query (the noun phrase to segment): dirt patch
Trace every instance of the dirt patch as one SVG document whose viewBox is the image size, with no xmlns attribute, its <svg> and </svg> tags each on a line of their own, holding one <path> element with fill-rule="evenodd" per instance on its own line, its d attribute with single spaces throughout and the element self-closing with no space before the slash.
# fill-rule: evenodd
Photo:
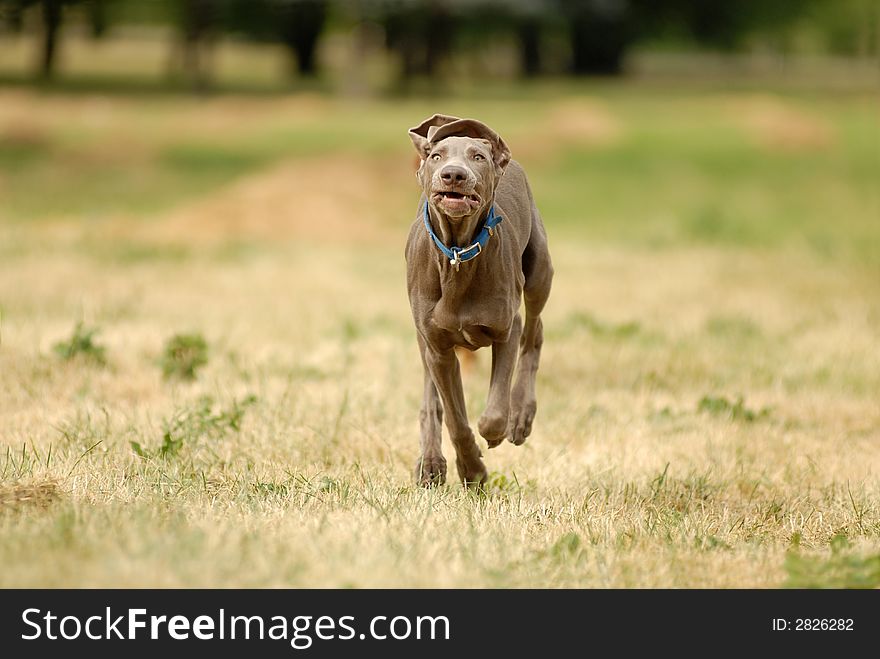
<svg viewBox="0 0 880 659">
<path fill-rule="evenodd" d="M 42 149 L 47 147 L 50 141 L 46 132 L 37 125 L 33 123 L 22 120 L 15 123 L 0 126 L 0 149 Z"/>
<path fill-rule="evenodd" d="M 200 244 L 239 240 L 261 240 L 316 239 L 344 243 L 377 240 L 387 237 L 388 228 L 399 227 L 402 216 L 407 218 L 406 201 L 412 202 L 415 194 L 407 162 L 397 159 L 380 162 L 360 156 L 339 154 L 309 161 L 288 161 L 243 179 L 211 196 L 179 207 L 147 228 L 151 238 Z"/>
<path fill-rule="evenodd" d="M 835 142 L 835 135 L 831 126 L 824 120 L 794 108 L 775 98 L 767 96 L 758 96 L 745 99 L 738 99 L 733 105 L 732 112 L 734 119 L 746 132 L 751 139 L 764 148 L 782 151 L 807 151 L 827 148 Z"/>
<path fill-rule="evenodd" d="M 623 132 L 623 127 L 619 119 L 608 109 L 596 101 L 588 100 L 570 101 L 558 104 L 551 112 L 547 124 L 552 134 L 559 140 L 581 144 L 603 145 L 618 142 Z"/>
<path fill-rule="evenodd" d="M 293 122 L 305 123 L 322 118 L 332 107 L 332 101 L 315 94 L 299 94 L 281 98 L 258 98 L 243 96 L 232 96 L 212 99 L 208 102 L 201 99 L 160 99 L 147 101 L 130 98 L 115 98 L 94 94 L 71 96 L 58 94 L 47 97 L 25 90 L 0 90 L 0 137 L 5 135 L 7 140 L 46 143 L 50 139 L 68 142 L 71 135 L 79 149 L 99 141 L 104 147 L 124 154 L 133 148 L 140 152 L 157 153 L 167 146 L 179 144 L 182 136 L 194 141 L 215 139 L 217 135 L 232 135 L 272 129 L 289 125 Z"/>
<path fill-rule="evenodd" d="M 28 508 L 32 507 L 45 508 L 60 498 L 58 487 L 54 481 L 47 481 L 42 483 L 18 484 L 0 486 L 0 511 L 11 509 Z"/>
<path fill-rule="evenodd" d="M 513 157 L 532 160 L 554 155 L 562 148 L 573 146 L 579 148 L 601 147 L 617 143 L 625 132 L 622 122 L 611 111 L 598 101 L 590 99 L 579 99 L 555 103 L 542 122 L 527 133 L 515 136 L 516 151 Z"/>
</svg>

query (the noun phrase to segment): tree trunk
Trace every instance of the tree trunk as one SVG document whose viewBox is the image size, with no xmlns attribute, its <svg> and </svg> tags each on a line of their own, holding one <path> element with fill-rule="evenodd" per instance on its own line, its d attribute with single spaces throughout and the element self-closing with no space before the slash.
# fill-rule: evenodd
<svg viewBox="0 0 880 659">
<path fill-rule="evenodd" d="M 182 24 L 182 66 L 184 74 L 196 91 L 204 91 L 210 86 L 210 79 L 208 62 L 211 50 L 212 32 L 217 16 L 216 0 L 186 0 L 183 5 Z"/>
<path fill-rule="evenodd" d="M 294 0 L 284 7 L 281 19 L 281 37 L 290 50 L 295 59 L 296 69 L 300 75 L 312 77 L 317 74 L 317 46 L 324 28 L 327 11 L 325 0 Z"/>
<path fill-rule="evenodd" d="M 4 22 L 7 29 L 12 33 L 18 35 L 22 33 L 24 20 L 23 19 L 23 6 L 18 3 L 12 3 L 7 8 L 4 17 Z"/>
<path fill-rule="evenodd" d="M 570 31 L 572 54 L 572 72 L 576 75 L 617 75 L 622 72 L 624 55 L 627 44 L 624 23 L 586 14 L 574 16 L 570 23 Z"/>
<path fill-rule="evenodd" d="M 53 76 L 56 62 L 57 42 L 62 20 L 62 0 L 42 0 L 43 38 L 39 73 L 41 78 L 48 79 Z"/>
<path fill-rule="evenodd" d="M 108 24 L 106 0 L 91 0 L 88 7 L 88 16 L 91 35 L 96 40 L 104 37 L 107 31 Z"/>
<path fill-rule="evenodd" d="M 317 34 L 310 34 L 296 42 L 294 48 L 298 64 L 298 68 L 300 75 L 314 77 L 317 73 L 316 58 Z"/>
<path fill-rule="evenodd" d="M 540 41 L 540 20 L 536 17 L 527 17 L 521 21 L 518 27 L 518 32 L 522 73 L 529 78 L 538 75 L 541 70 Z"/>
<path fill-rule="evenodd" d="M 427 21 L 424 25 L 424 31 L 423 42 L 425 47 L 424 54 L 424 68 L 423 73 L 430 78 L 435 77 L 443 61 L 447 58 L 451 48 L 455 23 L 449 13 L 440 2 L 432 4 L 427 17 Z"/>
<path fill-rule="evenodd" d="M 206 81 L 201 64 L 200 51 L 200 40 L 192 35 L 185 35 L 182 47 L 182 66 L 184 75 L 197 91 L 205 89 Z"/>
</svg>

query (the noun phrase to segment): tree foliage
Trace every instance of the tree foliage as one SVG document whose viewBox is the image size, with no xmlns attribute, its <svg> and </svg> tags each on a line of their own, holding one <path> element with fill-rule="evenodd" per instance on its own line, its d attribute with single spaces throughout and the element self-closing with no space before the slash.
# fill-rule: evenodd
<svg viewBox="0 0 880 659">
<path fill-rule="evenodd" d="M 316 76 L 320 71 L 320 45 L 330 26 L 349 30 L 355 24 L 381 26 L 387 51 L 394 57 L 401 78 L 438 76 L 453 55 L 458 58 L 476 57 L 492 43 L 502 41 L 513 47 L 521 73 L 530 76 L 563 69 L 573 74 L 620 74 L 625 68 L 627 54 L 639 43 L 671 41 L 693 47 L 732 51 L 746 47 L 755 36 L 772 35 L 780 44 L 791 27 L 809 23 L 814 40 L 836 54 L 863 54 L 877 51 L 880 26 L 880 4 L 872 0 L 775 0 L 771 3 L 745 0 L 483 0 L 168 0 L 0 0 L 0 18 L 7 31 L 20 32 L 28 14 L 41 31 L 37 73 L 46 79 L 54 74 L 64 22 L 73 14 L 88 24 L 91 34 L 99 39 L 117 22 L 172 24 L 175 28 L 172 64 L 199 88 L 209 84 L 213 43 L 224 36 L 256 41 L 281 43 L 287 48 L 295 75 Z M 564 53 L 564 64 L 557 57 L 549 66 L 547 52 Z"/>
</svg>

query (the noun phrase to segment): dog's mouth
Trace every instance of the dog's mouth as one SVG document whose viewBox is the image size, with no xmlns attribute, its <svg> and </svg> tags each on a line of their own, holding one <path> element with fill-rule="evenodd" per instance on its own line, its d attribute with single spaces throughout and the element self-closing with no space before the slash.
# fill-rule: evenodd
<svg viewBox="0 0 880 659">
<path fill-rule="evenodd" d="M 467 214 L 479 208 L 481 201 L 479 195 L 472 193 L 468 194 L 451 190 L 440 190 L 433 193 L 435 204 L 440 206 L 445 210 L 449 211 L 456 215 L 460 215 Z"/>
</svg>

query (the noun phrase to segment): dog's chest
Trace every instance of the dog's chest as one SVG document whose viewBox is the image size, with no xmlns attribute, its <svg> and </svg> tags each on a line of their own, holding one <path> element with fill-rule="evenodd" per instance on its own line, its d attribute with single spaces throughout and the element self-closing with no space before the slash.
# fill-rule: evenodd
<svg viewBox="0 0 880 659">
<path fill-rule="evenodd" d="M 455 274 L 441 279 L 441 296 L 432 312 L 432 324 L 456 344 L 474 348 L 488 346 L 497 341 L 505 341 L 510 331 L 514 317 L 519 309 L 522 289 L 522 276 L 490 281 L 482 280 L 476 275 L 466 283 Z"/>
</svg>

